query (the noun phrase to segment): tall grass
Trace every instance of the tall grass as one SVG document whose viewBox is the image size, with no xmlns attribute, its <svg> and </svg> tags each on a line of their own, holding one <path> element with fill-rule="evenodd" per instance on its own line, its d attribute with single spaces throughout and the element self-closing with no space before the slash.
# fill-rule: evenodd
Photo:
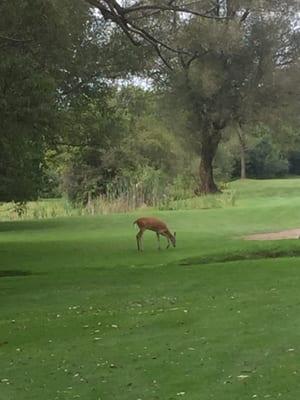
<svg viewBox="0 0 300 400">
<path fill-rule="evenodd" d="M 119 213 L 124 213 L 144 209 L 177 210 L 204 209 L 230 207 L 235 206 L 236 200 L 236 195 L 234 191 L 225 186 L 222 194 L 198 197 L 194 195 L 193 188 L 193 183 L 180 176 L 170 183 L 164 174 L 160 171 L 150 168 L 144 169 L 133 175 L 125 175 L 115 180 L 107 185 L 105 195 L 101 195 L 94 198 L 91 195 L 86 205 L 80 204 L 74 205 L 66 199 L 41 200 L 24 204 L 8 203 L 0 205 L 0 220 L 37 219 L 43 219 L 61 217 Z"/>
<path fill-rule="evenodd" d="M 107 188 L 106 194 L 89 201 L 87 205 L 90 214 L 104 214 L 135 211 L 136 209 L 153 208 L 163 210 L 198 209 L 221 208 L 235 205 L 236 201 L 236 192 L 225 186 L 222 194 L 201 197 L 195 196 L 191 182 L 187 184 L 183 182 L 182 177 L 178 177 L 170 184 L 166 178 L 160 171 L 150 170 L 150 173 L 145 174 L 138 180 L 131 177 L 122 177 L 110 184 Z"/>
<path fill-rule="evenodd" d="M 28 202 L 22 205 L 22 207 L 17 203 L 12 202 L 10 203 L 4 203 L 0 204 L 0 220 L 3 221 L 7 220 L 38 219 L 46 219 L 51 218 L 72 216 L 77 215 L 81 215 L 82 209 L 73 207 L 72 204 L 65 199 L 48 199 L 46 200 L 41 200 Z"/>
<path fill-rule="evenodd" d="M 137 210 L 149 210 L 153 209 L 166 210 L 179 210 L 206 209 L 232 207 L 236 205 L 236 197 L 234 192 L 229 192 L 221 194 L 209 196 L 197 197 L 192 197 L 184 199 L 173 199 L 165 196 L 159 199 L 155 196 L 150 203 L 146 203 L 143 195 L 139 196 L 127 194 L 121 195 L 117 197 L 107 196 L 100 196 L 92 200 L 85 206 L 75 206 L 65 199 L 40 200 L 33 202 L 27 202 L 21 213 L 17 208 L 15 203 L 5 203 L 0 205 L 0 221 L 29 220 L 49 219 L 52 218 L 89 215 L 103 215 L 117 213 L 125 213 Z"/>
</svg>

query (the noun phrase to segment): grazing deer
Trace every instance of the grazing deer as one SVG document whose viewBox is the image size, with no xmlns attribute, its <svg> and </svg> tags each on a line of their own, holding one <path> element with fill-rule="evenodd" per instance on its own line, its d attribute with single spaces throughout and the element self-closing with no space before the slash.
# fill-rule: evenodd
<svg viewBox="0 0 300 400">
<path fill-rule="evenodd" d="M 176 231 L 173 236 L 164 222 L 156 218 L 143 217 L 136 220 L 133 224 L 136 224 L 140 230 L 136 236 L 137 241 L 137 245 L 138 251 L 143 251 L 142 240 L 142 236 L 146 230 L 150 230 L 156 232 L 158 243 L 158 248 L 160 251 L 160 235 L 165 236 L 168 241 L 167 248 L 169 248 L 171 242 L 174 248 L 176 245 Z"/>
</svg>

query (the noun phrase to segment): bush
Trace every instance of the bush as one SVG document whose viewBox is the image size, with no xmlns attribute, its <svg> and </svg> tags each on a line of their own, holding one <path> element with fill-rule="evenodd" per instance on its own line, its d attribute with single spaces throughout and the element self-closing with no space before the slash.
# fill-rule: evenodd
<svg viewBox="0 0 300 400">
<path fill-rule="evenodd" d="M 289 158 L 289 173 L 292 174 L 296 175 L 300 175 L 300 151 L 291 151 L 288 158 Z"/>
<path fill-rule="evenodd" d="M 252 178 L 273 178 L 283 176 L 287 174 L 289 170 L 289 164 L 287 159 L 282 155 L 280 151 L 274 143 L 271 136 L 272 135 L 265 133 L 248 152 L 247 157 L 247 175 Z"/>
</svg>

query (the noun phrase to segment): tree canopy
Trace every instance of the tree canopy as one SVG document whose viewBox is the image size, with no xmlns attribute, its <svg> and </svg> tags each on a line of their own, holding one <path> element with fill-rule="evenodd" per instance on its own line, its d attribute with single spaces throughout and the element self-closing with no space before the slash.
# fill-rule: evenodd
<svg viewBox="0 0 300 400">
<path fill-rule="evenodd" d="M 293 0 L 200 0 L 192 2 L 185 0 L 163 1 L 73 0 L 14 0 L 0 3 L 0 201 L 25 201 L 39 196 L 65 192 L 74 200 L 87 201 L 87 196 L 105 193 L 107 185 L 143 167 L 159 171 L 171 178 L 191 169 L 191 161 L 197 156 L 200 162 L 195 193 L 217 193 L 218 187 L 214 179 L 214 166 L 222 159 L 220 149 L 230 146 L 228 131 L 239 132 L 241 155 L 251 174 L 258 174 L 255 165 L 261 158 L 259 154 L 269 148 L 274 157 L 269 157 L 269 165 L 280 164 L 283 155 L 289 157 L 292 142 L 297 143 L 299 97 L 298 93 L 300 36 L 297 18 L 298 2 Z M 257 132 L 261 132 L 260 140 L 256 142 Z M 138 79 L 138 88 L 132 85 Z M 259 126 L 267 126 L 268 135 L 264 129 Z"/>
</svg>

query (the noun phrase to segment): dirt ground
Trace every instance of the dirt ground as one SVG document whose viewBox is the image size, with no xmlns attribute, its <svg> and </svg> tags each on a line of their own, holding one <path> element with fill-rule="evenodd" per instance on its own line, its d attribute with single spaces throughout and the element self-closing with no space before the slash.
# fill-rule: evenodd
<svg viewBox="0 0 300 400">
<path fill-rule="evenodd" d="M 300 227 L 299 229 L 283 230 L 285 231 L 274 232 L 259 234 L 250 235 L 245 237 L 246 240 L 274 240 L 295 239 L 300 239 Z"/>
</svg>

